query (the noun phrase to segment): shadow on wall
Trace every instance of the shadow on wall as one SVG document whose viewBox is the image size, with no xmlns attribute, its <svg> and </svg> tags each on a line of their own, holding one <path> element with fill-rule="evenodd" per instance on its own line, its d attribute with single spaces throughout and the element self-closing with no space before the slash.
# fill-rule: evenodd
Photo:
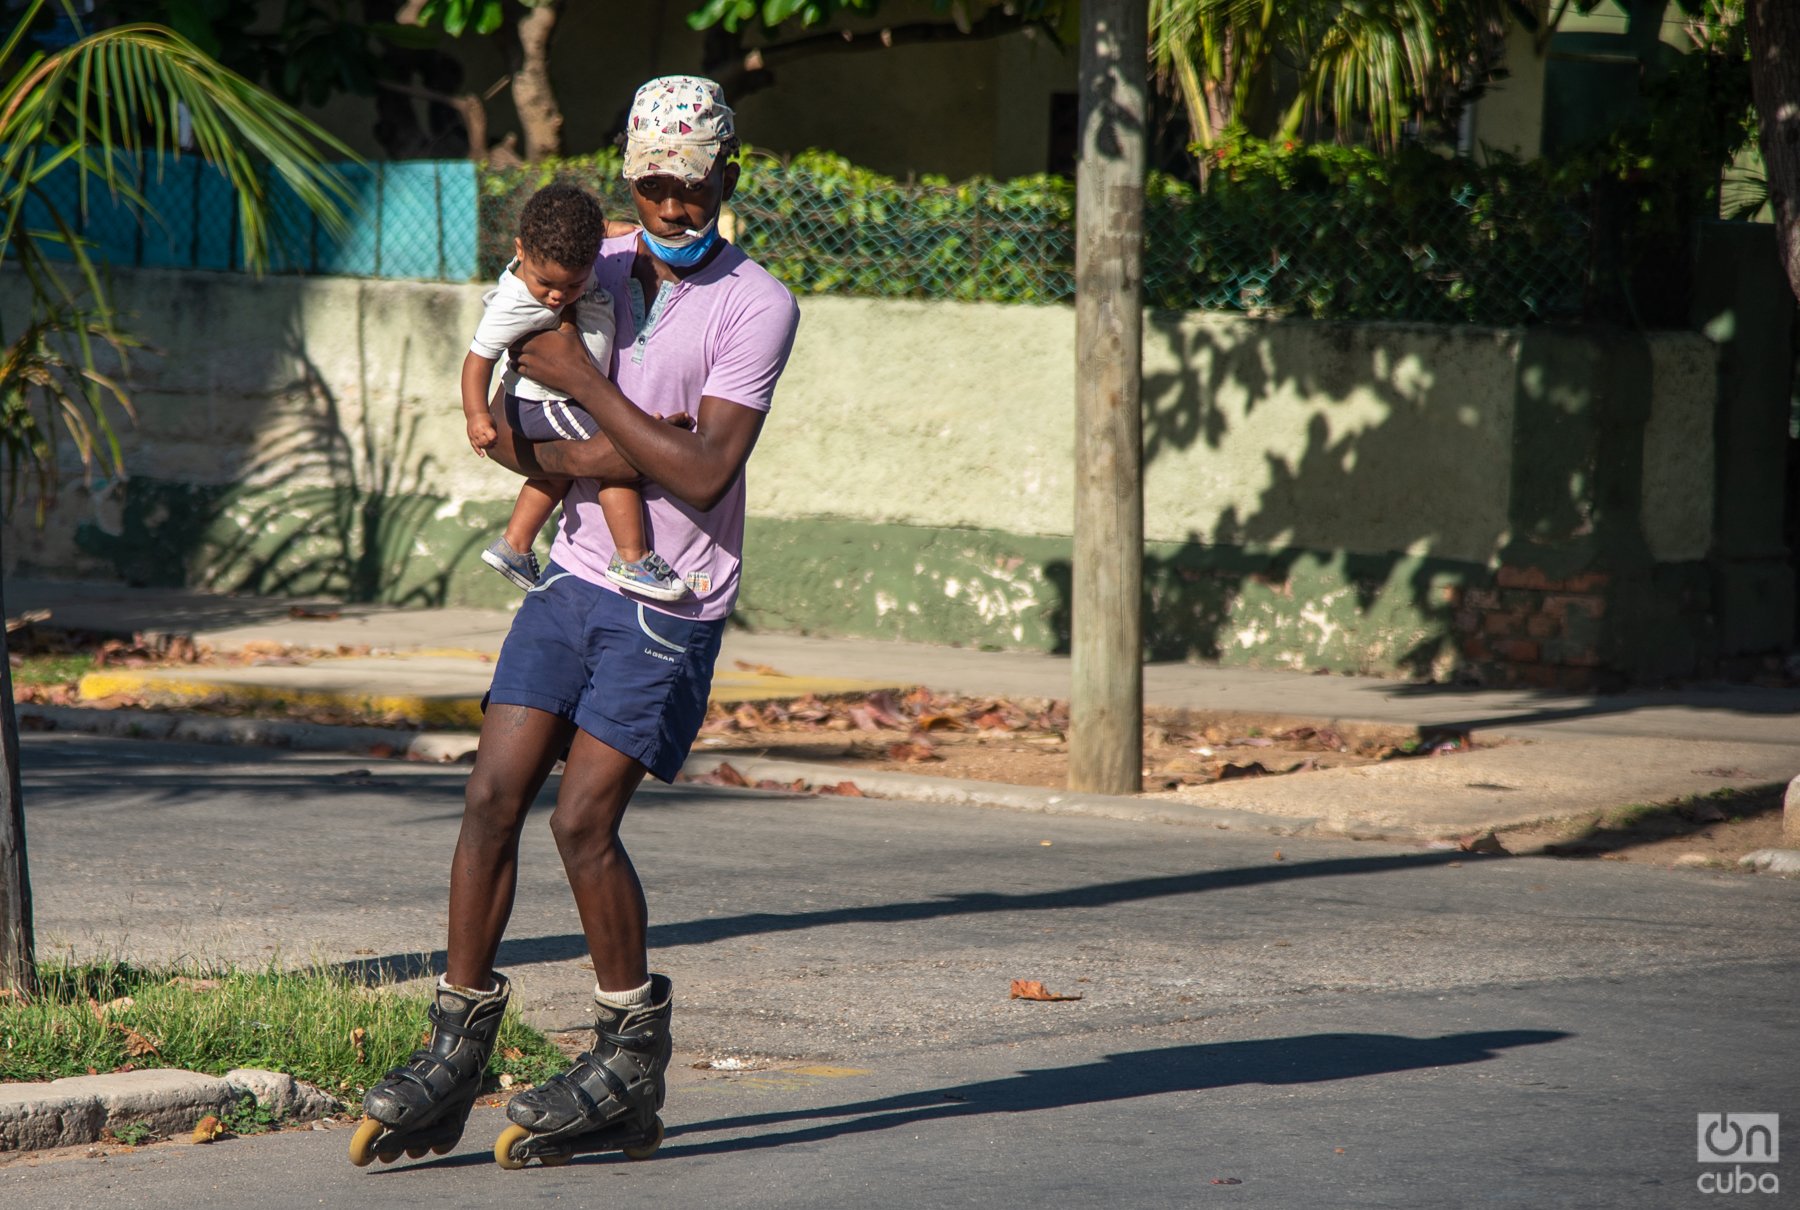
<svg viewBox="0 0 1800 1210">
<path fill-rule="evenodd" d="M 256 333 L 267 354 L 257 358 L 242 341 L 233 351 L 232 383 L 182 379 L 180 369 L 154 368 L 133 391 L 151 405 L 143 426 L 167 445 L 169 428 L 184 430 L 212 462 L 205 484 L 137 474 L 123 485 L 124 503 L 113 525 L 85 521 L 75 538 L 82 551 L 108 562 L 128 582 L 271 595 L 322 594 L 349 601 L 431 606 L 447 604 L 451 577 L 483 533 L 440 517 L 448 498 L 432 487 L 443 471 L 432 454 L 419 450 L 422 415 L 404 408 L 364 406 L 348 417 L 326 375 L 311 357 L 304 318 L 292 307 L 277 317 L 278 339 Z M 230 420 L 210 428 L 182 411 L 231 414 Z M 259 383 L 286 366 L 291 378 L 272 391 Z M 189 350 L 206 346 L 177 342 L 167 346 Z M 232 481 L 218 484 L 222 465 Z M 404 368 L 411 346 L 398 355 Z M 405 399 L 404 381 L 393 394 Z"/>
<path fill-rule="evenodd" d="M 215 521 L 209 527 L 206 587 L 263 595 L 329 594 L 349 601 L 437 607 L 447 603 L 450 575 L 480 536 L 470 534 L 421 576 L 414 561 L 427 547 L 426 534 L 446 498 L 430 491 L 436 459 L 417 450 L 421 416 L 394 409 L 383 423 L 365 406 L 353 427 L 348 425 L 332 392 L 308 361 L 308 393 L 316 406 L 266 445 L 244 471 L 244 489 L 221 501 Z"/>
<path fill-rule="evenodd" d="M 1203 447 L 1205 456 L 1180 460 L 1209 480 L 1263 484 L 1250 509 L 1231 503 L 1192 523 L 1183 542 L 1147 541 L 1144 569 L 1144 646 L 1148 659 L 1229 658 L 1234 648 L 1309 652 L 1309 665 L 1354 670 L 1404 669 L 1414 676 L 1442 675 L 1460 665 L 1451 635 L 1460 584 L 1479 578 L 1507 532 L 1504 453 L 1511 417 L 1474 415 L 1460 382 L 1436 370 L 1468 360 L 1457 346 L 1500 343 L 1505 335 L 1488 330 L 1394 328 L 1406 346 L 1428 355 L 1401 356 L 1369 326 L 1272 324 L 1243 339 L 1242 323 L 1226 328 L 1161 315 L 1146 327 L 1144 398 L 1145 481 L 1155 482 L 1158 463 Z M 1069 650 L 1072 565 L 1060 558 L 1045 568 L 1056 593 L 1051 622 L 1060 652 Z M 1202 481 L 1173 489 L 1197 501 L 1216 494 Z M 1156 490 L 1166 511 L 1185 512 L 1164 486 Z M 1309 349 L 1324 355 L 1295 356 L 1297 330 Z M 1471 462 L 1467 474 L 1454 468 L 1458 458 Z"/>
<path fill-rule="evenodd" d="M 1145 658 L 1233 660 L 1583 691 L 1672 676 L 1751 673 L 1794 641 L 1794 554 L 1781 541 L 1789 301 L 1729 267 L 1760 264 L 1758 243 L 1720 255 L 1719 286 L 1695 305 L 1710 337 L 1593 326 L 1512 330 L 1300 323 L 1226 327 L 1172 315 L 1146 327 L 1144 407 L 1146 518 L 1182 518 L 1187 540 L 1146 542 L 1143 601 Z M 1066 558 L 1049 562 L 1050 626 L 1059 651 L 1069 650 L 1072 567 Z M 1214 488 L 1237 484 L 1236 503 Z"/>
</svg>

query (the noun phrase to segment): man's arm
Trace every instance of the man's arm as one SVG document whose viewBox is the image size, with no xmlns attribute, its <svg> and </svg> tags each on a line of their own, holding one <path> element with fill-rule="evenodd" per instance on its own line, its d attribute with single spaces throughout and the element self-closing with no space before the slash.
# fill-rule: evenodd
<svg viewBox="0 0 1800 1210">
<path fill-rule="evenodd" d="M 561 330 L 537 333 L 512 349 L 513 365 L 523 375 L 579 401 L 600 426 L 604 435 L 585 442 L 547 442 L 528 447 L 534 468 L 521 473 L 555 478 L 650 479 L 692 507 L 705 511 L 714 507 L 736 480 L 755 445 L 766 413 L 731 401 L 709 396 L 701 400 L 697 428 L 682 428 L 641 411 L 594 366 L 573 331 Z M 518 447 L 504 432 L 498 446 Z"/>
<path fill-rule="evenodd" d="M 607 436 L 603 432 L 583 441 L 530 442 L 511 429 L 506 415 L 504 387 L 497 387 L 489 402 L 489 413 L 497 434 L 496 440 L 486 451 L 487 456 L 507 469 L 529 478 L 554 479 L 595 478 L 605 484 L 629 484 L 641 478 L 635 468 L 615 451 Z"/>
</svg>

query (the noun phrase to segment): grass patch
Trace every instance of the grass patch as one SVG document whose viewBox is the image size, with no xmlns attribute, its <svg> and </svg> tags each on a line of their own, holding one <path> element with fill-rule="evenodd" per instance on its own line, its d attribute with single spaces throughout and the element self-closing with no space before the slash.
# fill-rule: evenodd
<svg viewBox="0 0 1800 1210">
<path fill-rule="evenodd" d="M 424 1042 L 429 995 L 370 986 L 331 968 L 240 970 L 141 968 L 119 963 L 40 966 L 40 996 L 28 1002 L 0 996 L 0 1082 L 43 1081 L 68 1076 L 154 1068 L 179 1068 L 218 1076 L 238 1066 L 284 1071 L 350 1103 Z M 538 1083 L 566 1064 L 555 1046 L 508 1009 L 490 1069 L 491 1080 L 507 1074 L 520 1083 Z"/>
<path fill-rule="evenodd" d="M 25 686 L 54 685 L 73 683 L 96 668 L 96 659 L 91 653 L 54 653 L 50 654 L 34 654 L 17 657 L 11 669 L 11 677 L 14 685 Z"/>
</svg>

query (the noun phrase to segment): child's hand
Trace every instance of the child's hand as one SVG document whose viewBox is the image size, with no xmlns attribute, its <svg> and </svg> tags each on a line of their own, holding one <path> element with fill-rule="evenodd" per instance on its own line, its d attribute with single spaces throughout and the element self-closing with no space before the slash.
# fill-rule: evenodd
<svg viewBox="0 0 1800 1210">
<path fill-rule="evenodd" d="M 487 449 L 497 442 L 497 431 L 490 418 L 482 417 L 467 421 L 467 436 L 470 444 L 477 456 L 485 458 Z"/>
</svg>

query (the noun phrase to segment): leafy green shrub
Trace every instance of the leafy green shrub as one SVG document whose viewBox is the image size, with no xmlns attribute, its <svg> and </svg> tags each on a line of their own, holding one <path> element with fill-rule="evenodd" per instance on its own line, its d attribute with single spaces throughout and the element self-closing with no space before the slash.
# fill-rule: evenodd
<svg viewBox="0 0 1800 1210">
<path fill-rule="evenodd" d="M 1385 158 L 1363 149 L 1267 143 L 1238 134 L 1214 148 L 1207 191 L 1153 173 L 1146 193 L 1145 292 L 1148 305 L 1169 309 L 1215 309 L 1340 319 L 1403 319 L 1514 324 L 1579 310 L 1589 243 L 1579 193 L 1536 166 L 1502 160 L 1485 167 L 1416 150 Z M 1020 303 L 1065 302 L 1073 297 L 1075 189 L 1064 177 L 896 180 L 812 150 L 784 160 L 747 154 L 733 207 L 737 243 L 797 293 Z M 594 188 L 617 214 L 632 214 L 615 152 L 486 174 L 482 177 L 482 272 L 497 274 L 510 254 L 513 226 L 525 196 L 551 179 L 575 180 Z"/>
</svg>

